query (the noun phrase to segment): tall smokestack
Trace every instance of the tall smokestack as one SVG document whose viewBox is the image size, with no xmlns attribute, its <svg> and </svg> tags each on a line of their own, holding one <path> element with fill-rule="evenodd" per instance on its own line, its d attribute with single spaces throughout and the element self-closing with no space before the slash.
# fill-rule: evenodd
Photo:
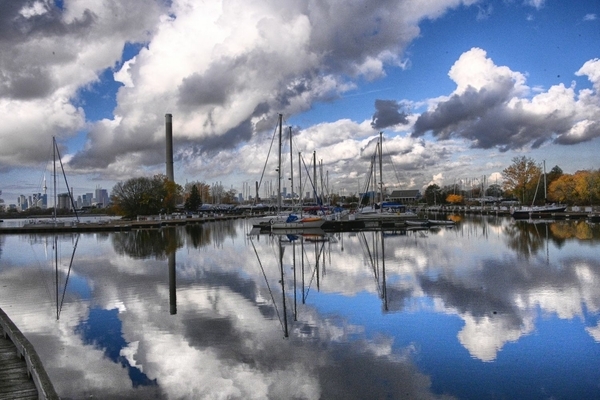
<svg viewBox="0 0 600 400">
<path fill-rule="evenodd" d="M 166 139 L 166 175 L 169 180 L 174 182 L 173 159 L 173 145 L 172 122 L 172 114 L 165 114 Z"/>
</svg>

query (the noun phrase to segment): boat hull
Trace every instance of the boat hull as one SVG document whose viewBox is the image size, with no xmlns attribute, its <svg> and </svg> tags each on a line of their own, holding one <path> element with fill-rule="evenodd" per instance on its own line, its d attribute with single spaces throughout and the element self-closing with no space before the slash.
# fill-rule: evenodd
<svg viewBox="0 0 600 400">
<path fill-rule="evenodd" d="M 316 219 L 308 218 L 310 219 L 305 219 L 297 221 L 289 222 L 276 222 L 271 225 L 271 230 L 297 230 L 310 229 L 321 228 L 325 221 L 325 220 L 321 218 Z"/>
<path fill-rule="evenodd" d="M 516 219 L 522 219 L 537 218 L 546 217 L 550 216 L 555 213 L 561 213 L 566 210 L 567 206 L 552 206 L 550 207 L 537 207 L 521 209 L 515 209 L 511 211 L 511 215 Z"/>
</svg>

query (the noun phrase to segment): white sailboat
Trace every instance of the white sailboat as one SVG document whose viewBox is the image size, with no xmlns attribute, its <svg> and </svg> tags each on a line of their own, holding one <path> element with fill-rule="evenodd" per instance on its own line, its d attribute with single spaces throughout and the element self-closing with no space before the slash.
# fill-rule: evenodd
<svg viewBox="0 0 600 400">
<path fill-rule="evenodd" d="M 414 213 L 405 211 L 401 212 L 396 211 L 391 208 L 384 208 L 383 174 L 382 159 L 383 132 L 380 132 L 375 154 L 372 159 L 371 168 L 365 189 L 365 196 L 369 191 L 370 182 L 372 182 L 373 202 L 371 205 L 360 208 L 358 212 L 352 216 L 354 220 L 374 220 L 378 221 L 385 220 L 399 220 L 414 219 L 418 216 Z M 375 197 L 377 193 L 376 181 L 377 175 L 376 170 L 377 160 L 379 165 L 379 186 L 380 200 L 378 204 L 375 203 Z"/>
<path fill-rule="evenodd" d="M 325 219 L 319 215 L 302 216 L 302 208 L 300 205 L 300 216 L 290 213 L 284 221 L 278 221 L 271 224 L 271 230 L 274 232 L 278 230 L 292 230 L 303 231 L 301 230 L 320 228 L 325 223 Z M 294 188 L 293 173 L 292 148 L 292 133 L 290 127 L 290 159 L 291 181 L 292 193 Z M 302 187 L 302 177 L 301 173 L 302 169 L 302 162 L 300 152 L 299 155 L 299 167 L 300 187 Z M 281 164 L 278 171 L 281 172 Z M 281 178 L 279 174 L 279 182 Z M 315 190 L 315 198 L 317 197 Z M 279 197 L 281 192 L 279 191 Z"/>
</svg>

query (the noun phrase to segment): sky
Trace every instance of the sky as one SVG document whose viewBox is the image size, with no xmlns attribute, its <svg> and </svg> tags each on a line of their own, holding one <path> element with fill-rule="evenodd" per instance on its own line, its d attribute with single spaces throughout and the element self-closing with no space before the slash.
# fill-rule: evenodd
<svg viewBox="0 0 600 400">
<path fill-rule="evenodd" d="M 130 178 L 165 173 L 165 113 L 173 114 L 174 170 L 176 183 L 201 181 L 246 193 L 263 175 L 280 113 L 286 134 L 291 126 L 295 174 L 298 152 L 309 165 L 314 151 L 331 191 L 349 195 L 363 189 L 380 132 L 383 136 L 384 184 L 387 189 L 425 189 L 429 184 L 501 183 L 501 173 L 515 157 L 528 156 L 549 169 L 557 165 L 566 173 L 600 168 L 596 154 L 600 141 L 600 1 L 522 0 L 486 1 L 468 0 L 356 0 L 351 2 L 338 0 L 132 0 L 125 2 L 106 0 L 13 0 L 0 3 L 0 196 L 8 204 L 15 204 L 17 196 L 42 192 L 44 178 L 51 182 L 52 136 L 56 137 L 69 184 L 77 196 L 100 187 L 107 189 Z M 267 167 L 261 182 L 276 180 L 275 167 Z M 282 186 L 289 185 L 289 157 L 284 168 Z M 282 151 L 290 154 L 287 135 Z"/>
</svg>

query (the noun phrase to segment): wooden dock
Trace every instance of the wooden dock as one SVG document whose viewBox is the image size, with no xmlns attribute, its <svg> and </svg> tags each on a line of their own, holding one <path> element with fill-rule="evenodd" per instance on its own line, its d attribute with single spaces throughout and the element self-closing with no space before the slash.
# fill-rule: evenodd
<svg viewBox="0 0 600 400">
<path fill-rule="evenodd" d="M 30 399 L 35 400 L 55 400 L 59 399 L 49 378 L 44 369 L 40 359 L 31 344 L 2 310 L 0 308 L 0 400 Z"/>
<path fill-rule="evenodd" d="M 28 224 L 24 226 L 12 227 L 0 227 L 0 234 L 20 234 L 31 233 L 35 234 L 42 233 L 100 232 L 111 231 L 125 231 L 141 229 L 159 229 L 165 227 L 172 227 L 193 224 L 201 224 L 209 222 L 230 220 L 234 219 L 243 218 L 243 216 L 231 215 L 222 215 L 220 216 L 211 216 L 191 218 L 151 219 L 146 219 L 134 221 L 120 220 L 113 220 L 100 223 L 96 222 L 92 223 L 79 223 L 59 224 L 53 225 L 52 223 Z"/>
</svg>

